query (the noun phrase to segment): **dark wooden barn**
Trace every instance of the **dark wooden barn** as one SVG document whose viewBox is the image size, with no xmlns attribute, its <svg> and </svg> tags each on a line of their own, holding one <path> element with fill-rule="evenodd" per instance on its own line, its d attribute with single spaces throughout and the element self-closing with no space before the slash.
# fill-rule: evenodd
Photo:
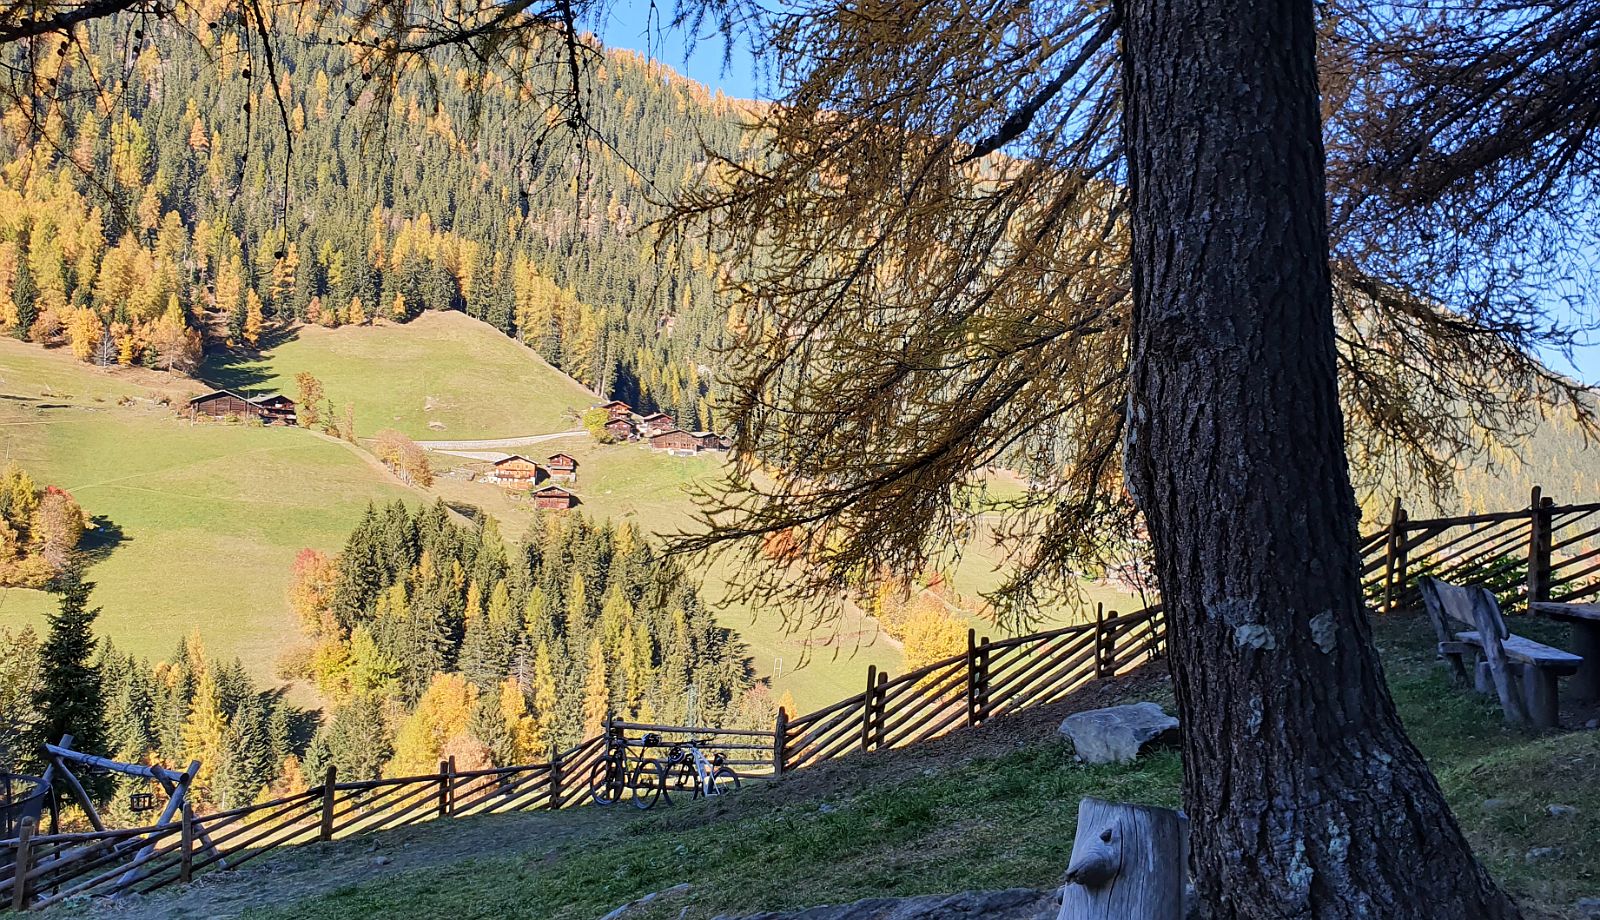
<svg viewBox="0 0 1600 920">
<path fill-rule="evenodd" d="M 695 452 L 701 449 L 701 442 L 694 434 L 677 429 L 673 429 L 653 435 L 649 439 L 650 447 L 654 449 L 678 452 Z"/>
<path fill-rule="evenodd" d="M 295 425 L 297 420 L 294 401 L 280 394 L 272 394 L 253 397 L 246 397 L 229 390 L 218 390 L 189 399 L 186 414 L 191 418 L 226 418 L 257 419 L 267 424 Z"/>
<path fill-rule="evenodd" d="M 552 484 L 548 484 L 530 493 L 530 497 L 536 508 L 543 510 L 564 510 L 569 509 L 579 504 L 578 496 L 562 487 Z"/>
<path fill-rule="evenodd" d="M 248 399 L 229 390 L 218 390 L 189 399 L 188 414 L 193 418 L 225 418 L 229 417 L 248 418 L 260 417 L 260 410 Z"/>
</svg>

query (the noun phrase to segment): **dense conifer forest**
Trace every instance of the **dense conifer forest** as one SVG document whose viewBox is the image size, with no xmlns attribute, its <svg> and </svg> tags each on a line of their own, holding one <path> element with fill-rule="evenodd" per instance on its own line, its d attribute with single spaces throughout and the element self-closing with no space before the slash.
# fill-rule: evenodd
<svg viewBox="0 0 1600 920">
<path fill-rule="evenodd" d="M 96 67 L 64 64 L 56 79 L 84 90 L 40 111 L 25 103 L 7 108 L 0 145 L 0 327 L 12 335 L 69 345 L 82 360 L 192 370 L 203 348 L 260 346 L 294 320 L 329 325 L 406 320 L 426 309 L 458 309 L 499 327 L 599 393 L 670 412 L 686 427 L 711 427 L 709 362 L 726 317 L 713 296 L 715 266 L 703 252 L 659 257 L 642 227 L 656 212 L 652 203 L 701 173 L 704 144 L 727 150 L 740 142 L 739 104 L 626 51 L 611 52 L 593 71 L 584 98 L 596 135 L 580 142 L 565 132 L 543 132 L 549 113 L 524 89 L 450 71 L 404 80 L 389 106 L 378 103 L 342 46 L 301 41 L 287 25 L 276 36 L 278 86 L 286 118 L 256 56 L 241 52 L 236 35 L 201 25 L 195 38 L 153 26 L 149 33 L 98 26 L 85 33 Z"/>
</svg>

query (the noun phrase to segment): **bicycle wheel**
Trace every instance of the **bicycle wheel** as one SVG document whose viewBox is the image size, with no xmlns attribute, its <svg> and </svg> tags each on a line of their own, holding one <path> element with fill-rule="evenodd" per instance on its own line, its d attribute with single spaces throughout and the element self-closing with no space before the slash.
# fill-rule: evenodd
<svg viewBox="0 0 1600 920">
<path fill-rule="evenodd" d="M 694 773 L 692 765 L 687 760 L 683 760 L 673 766 L 666 767 L 663 783 L 663 798 L 671 805 L 671 793 L 684 791 L 692 788 L 694 784 Z"/>
<path fill-rule="evenodd" d="M 724 795 L 738 790 L 741 784 L 739 776 L 728 766 L 721 766 L 716 768 L 711 778 L 709 795 Z"/>
<path fill-rule="evenodd" d="M 590 787 L 594 803 L 601 805 L 608 805 L 620 799 L 623 785 L 623 769 L 621 763 L 615 758 L 608 756 L 595 763 L 591 773 Z"/>
<path fill-rule="evenodd" d="M 630 785 L 633 791 L 633 805 L 642 810 L 647 810 L 654 806 L 663 794 L 666 783 L 666 769 L 658 760 L 646 759 L 639 762 L 634 769 Z"/>
</svg>

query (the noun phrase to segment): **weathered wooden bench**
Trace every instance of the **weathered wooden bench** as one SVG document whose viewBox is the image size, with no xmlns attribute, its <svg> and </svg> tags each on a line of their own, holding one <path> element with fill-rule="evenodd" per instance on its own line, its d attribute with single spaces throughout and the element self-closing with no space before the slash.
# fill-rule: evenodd
<svg viewBox="0 0 1600 920">
<path fill-rule="evenodd" d="M 1470 653 L 1478 658 L 1473 682 L 1478 692 L 1497 694 L 1508 723 L 1530 722 L 1539 727 L 1558 726 L 1558 678 L 1575 674 L 1584 660 L 1579 656 L 1509 632 L 1494 595 L 1483 587 L 1454 585 L 1424 575 L 1420 580 L 1422 598 L 1439 640 L 1438 652 L 1451 666 L 1453 675 L 1460 684 L 1468 680 L 1464 657 Z M 1452 625 L 1471 628 L 1452 631 Z"/>
</svg>

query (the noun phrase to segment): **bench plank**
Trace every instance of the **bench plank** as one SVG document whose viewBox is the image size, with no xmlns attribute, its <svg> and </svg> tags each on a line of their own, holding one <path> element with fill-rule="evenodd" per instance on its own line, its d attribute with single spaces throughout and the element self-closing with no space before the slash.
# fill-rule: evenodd
<svg viewBox="0 0 1600 920">
<path fill-rule="evenodd" d="M 1535 601 L 1528 604 L 1530 612 L 1553 619 L 1566 620 L 1600 621 L 1600 604 Z"/>
<path fill-rule="evenodd" d="M 1582 657 L 1535 641 L 1516 634 L 1511 634 L 1501 642 L 1508 658 L 1520 663 L 1551 670 L 1563 674 L 1575 673 L 1583 661 Z M 1455 638 L 1481 648 L 1482 642 L 1479 633 L 1475 630 L 1458 632 Z"/>
</svg>

